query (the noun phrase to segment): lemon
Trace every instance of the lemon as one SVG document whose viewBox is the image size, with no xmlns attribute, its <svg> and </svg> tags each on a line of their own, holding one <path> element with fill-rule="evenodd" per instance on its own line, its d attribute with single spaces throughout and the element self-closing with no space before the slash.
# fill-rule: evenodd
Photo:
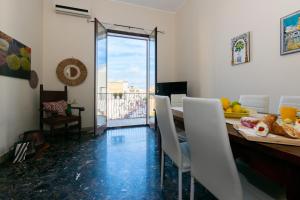
<svg viewBox="0 0 300 200">
<path fill-rule="evenodd" d="M 14 54 L 10 54 L 12 55 L 7 56 L 6 61 L 8 65 L 8 67 L 12 70 L 16 71 L 19 70 L 20 66 L 20 60 L 18 56 Z"/>
<path fill-rule="evenodd" d="M 230 106 L 231 104 L 229 99 L 227 98 L 222 97 L 221 99 L 220 99 L 224 110 L 227 110 Z"/>
<path fill-rule="evenodd" d="M 24 71 L 30 71 L 30 61 L 27 59 L 29 58 L 23 57 L 20 59 L 21 66 Z"/>
<path fill-rule="evenodd" d="M 239 105 L 237 104 L 235 105 L 234 105 L 232 110 L 233 110 L 234 113 L 241 113 L 242 109 L 243 108 Z"/>
<path fill-rule="evenodd" d="M 246 108 L 242 107 L 241 109 L 241 113 L 248 113 L 248 110 Z"/>
<path fill-rule="evenodd" d="M 233 111 L 231 107 L 230 107 L 228 108 L 227 108 L 225 112 L 228 113 L 232 113 Z"/>
</svg>

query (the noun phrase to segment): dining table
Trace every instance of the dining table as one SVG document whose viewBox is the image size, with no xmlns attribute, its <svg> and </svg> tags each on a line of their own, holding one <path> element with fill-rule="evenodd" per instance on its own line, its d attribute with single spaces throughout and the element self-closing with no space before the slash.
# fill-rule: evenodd
<svg viewBox="0 0 300 200">
<path fill-rule="evenodd" d="M 300 147 L 296 146 L 277 144 L 249 141 L 246 139 L 236 130 L 231 122 L 231 119 L 227 119 L 226 124 L 232 150 L 234 157 L 241 159 L 248 164 L 250 168 L 258 173 L 263 176 L 277 183 L 281 186 L 285 188 L 286 192 L 286 196 L 288 200 L 300 200 Z M 184 116 L 182 107 L 171 107 L 174 120 L 176 127 L 180 128 L 184 130 Z"/>
</svg>

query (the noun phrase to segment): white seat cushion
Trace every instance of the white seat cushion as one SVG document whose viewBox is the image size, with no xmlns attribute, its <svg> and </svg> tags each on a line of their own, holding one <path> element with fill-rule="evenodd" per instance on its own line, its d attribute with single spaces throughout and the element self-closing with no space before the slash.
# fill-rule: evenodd
<svg viewBox="0 0 300 200">
<path fill-rule="evenodd" d="M 187 142 L 184 142 L 180 143 L 180 146 L 182 154 L 182 170 L 185 171 L 190 169 L 190 154 L 189 147 Z"/>
</svg>

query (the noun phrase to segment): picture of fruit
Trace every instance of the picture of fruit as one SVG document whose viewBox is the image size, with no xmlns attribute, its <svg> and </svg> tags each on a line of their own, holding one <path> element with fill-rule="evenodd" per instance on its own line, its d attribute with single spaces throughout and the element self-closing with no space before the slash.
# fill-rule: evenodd
<svg viewBox="0 0 300 200">
<path fill-rule="evenodd" d="M 0 50 L 6 52 L 8 51 L 9 47 L 9 43 L 5 40 L 0 38 Z"/>
<path fill-rule="evenodd" d="M 231 104 L 229 99 L 227 98 L 222 97 L 221 99 L 220 99 L 224 110 L 227 110 L 230 106 Z"/>
<path fill-rule="evenodd" d="M 8 67 L 12 70 L 17 71 L 15 70 L 19 70 L 20 66 L 20 60 L 18 56 L 14 54 L 10 54 L 12 55 L 7 56 L 6 61 L 8 65 Z"/>
<path fill-rule="evenodd" d="M 4 33 L 0 31 L 0 38 L 3 39 L 9 43 L 13 41 L 13 38 Z"/>
<path fill-rule="evenodd" d="M 24 71 L 30 71 L 30 60 L 29 62 L 28 58 L 24 57 L 22 57 L 20 61 L 21 66 Z"/>
<path fill-rule="evenodd" d="M 5 59 L 7 55 L 6 52 L 2 51 L 0 51 L 0 66 L 5 64 L 6 63 L 6 59 Z"/>
<path fill-rule="evenodd" d="M 30 79 L 31 69 L 31 48 L 27 46 L 21 42 L 16 39 L 15 39 L 0 31 L 0 75 L 24 79 Z"/>
<path fill-rule="evenodd" d="M 20 55 L 23 57 L 29 58 L 30 56 L 30 49 L 28 48 L 20 48 Z"/>
</svg>

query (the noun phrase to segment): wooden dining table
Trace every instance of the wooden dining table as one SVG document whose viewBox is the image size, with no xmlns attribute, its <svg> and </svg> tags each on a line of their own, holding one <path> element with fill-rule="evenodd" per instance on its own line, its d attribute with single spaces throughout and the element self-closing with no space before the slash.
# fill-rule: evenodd
<svg viewBox="0 0 300 200">
<path fill-rule="evenodd" d="M 242 159 L 245 162 L 254 170 L 265 177 L 278 183 L 286 189 L 287 200 L 300 200 L 300 147 L 296 146 L 256 142 L 246 140 L 233 126 L 232 124 L 227 123 L 227 128 L 231 146 L 234 157 Z M 178 128 L 184 129 L 184 120 L 182 108 L 172 108 L 173 115 L 175 124 Z"/>
</svg>

